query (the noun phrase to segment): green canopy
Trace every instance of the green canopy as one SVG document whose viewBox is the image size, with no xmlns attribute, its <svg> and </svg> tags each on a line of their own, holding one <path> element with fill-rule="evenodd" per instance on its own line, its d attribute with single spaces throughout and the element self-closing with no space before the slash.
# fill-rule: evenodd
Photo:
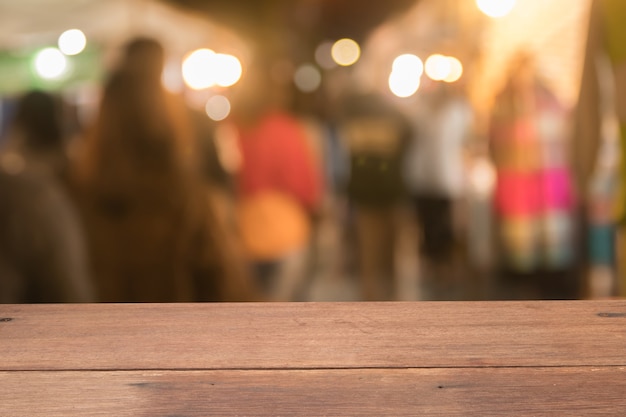
<svg viewBox="0 0 626 417">
<path fill-rule="evenodd" d="M 90 81 L 99 82 L 102 78 L 104 72 L 99 48 L 91 47 L 77 55 L 67 57 L 69 67 L 67 74 L 57 80 L 46 80 L 39 76 L 34 68 L 34 60 L 37 54 L 43 48 L 23 52 L 5 51 L 0 51 L 0 96 L 16 94 L 33 89 L 39 89 L 55 91 L 65 89 L 77 84 Z"/>
</svg>

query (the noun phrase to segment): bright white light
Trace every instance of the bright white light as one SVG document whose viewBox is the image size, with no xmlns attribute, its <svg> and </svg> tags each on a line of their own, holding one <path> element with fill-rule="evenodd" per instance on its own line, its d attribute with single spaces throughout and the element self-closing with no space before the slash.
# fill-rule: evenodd
<svg viewBox="0 0 626 417">
<path fill-rule="evenodd" d="M 338 40 L 334 43 L 331 49 L 331 54 L 334 61 L 338 64 L 342 66 L 348 66 L 352 65 L 357 62 L 360 57 L 360 47 L 357 42 L 351 39 L 346 38 Z"/>
<path fill-rule="evenodd" d="M 199 49 L 189 54 L 183 61 L 182 66 L 182 73 L 184 82 L 191 88 L 197 90 L 208 88 L 215 85 L 216 81 L 214 75 L 214 62 L 215 52 L 209 49 Z"/>
<path fill-rule="evenodd" d="M 335 68 L 337 64 L 334 60 L 331 53 L 333 45 L 333 43 L 329 41 L 321 43 L 316 49 L 315 54 L 315 59 L 318 64 L 321 67 L 325 69 L 330 69 Z"/>
<path fill-rule="evenodd" d="M 425 71 L 427 76 L 433 80 L 440 81 L 446 78 L 450 74 L 451 70 L 451 64 L 448 58 L 442 55 L 438 54 L 433 54 L 426 60 L 425 67 Z"/>
<path fill-rule="evenodd" d="M 47 79 L 57 79 L 65 74 L 67 67 L 67 59 L 59 49 L 55 48 L 46 48 L 38 53 L 35 59 L 35 68 L 40 77 Z"/>
<path fill-rule="evenodd" d="M 404 98 L 409 97 L 416 93 L 420 85 L 420 80 L 424 70 L 424 66 L 420 58 L 412 54 L 403 54 L 394 59 L 390 76 L 388 81 L 391 92 L 396 96 Z"/>
<path fill-rule="evenodd" d="M 77 29 L 71 29 L 62 33 L 59 37 L 58 42 L 58 46 L 62 53 L 66 55 L 74 55 L 78 54 L 84 50 L 86 46 L 86 38 L 84 34 L 81 30 Z"/>
<path fill-rule="evenodd" d="M 420 58 L 415 55 L 411 54 L 404 54 L 395 58 L 393 62 L 392 69 L 393 72 L 397 72 L 397 71 L 416 74 L 418 78 L 423 74 L 424 68 L 423 62 Z"/>
<path fill-rule="evenodd" d="M 198 49 L 187 56 L 184 60 L 182 66 L 182 74 L 184 82 L 191 88 L 197 90 L 205 89 L 213 86 L 217 84 L 222 87 L 228 87 L 233 85 L 239 81 L 242 75 L 242 66 L 238 58 L 232 55 L 217 53 L 209 49 Z"/>
<path fill-rule="evenodd" d="M 214 74 L 215 83 L 222 87 L 228 87 L 233 85 L 239 81 L 242 75 L 242 66 L 238 58 L 232 55 L 224 54 L 215 54 L 213 58 L 214 64 L 212 70 Z"/>
<path fill-rule="evenodd" d="M 498 18 L 506 16 L 512 10 L 515 5 L 516 0 L 476 0 L 476 4 L 481 11 L 488 16 L 494 18 Z"/>
<path fill-rule="evenodd" d="M 294 82 L 297 88 L 301 91 L 307 93 L 315 91 L 320 86 L 321 80 L 321 75 L 319 70 L 311 64 L 306 64 L 299 67 L 296 71 L 294 75 Z"/>
<path fill-rule="evenodd" d="M 457 58 L 453 57 L 447 57 L 450 64 L 450 70 L 447 76 L 442 80 L 446 82 L 451 83 L 458 81 L 461 77 L 463 73 L 463 67 L 461 62 Z"/>
<path fill-rule="evenodd" d="M 389 77 L 388 84 L 392 93 L 398 97 L 404 98 L 409 97 L 416 93 L 419 88 L 421 82 L 420 77 L 416 75 L 416 73 L 400 71 L 392 71 Z"/>
<path fill-rule="evenodd" d="M 205 107 L 205 110 L 208 117 L 215 121 L 220 121 L 226 119 L 230 113 L 231 109 L 231 105 L 229 100 L 225 97 L 221 95 L 215 95 L 208 100 Z"/>
</svg>

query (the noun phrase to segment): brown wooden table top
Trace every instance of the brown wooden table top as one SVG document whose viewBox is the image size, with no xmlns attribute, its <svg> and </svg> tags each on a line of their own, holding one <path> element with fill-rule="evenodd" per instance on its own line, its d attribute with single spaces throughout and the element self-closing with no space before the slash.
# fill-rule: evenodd
<svg viewBox="0 0 626 417">
<path fill-rule="evenodd" d="M 626 301 L 437 302 L 387 303 L 152 304 L 0 305 L 0 417 L 43 416 L 306 416 L 533 415 L 626 415 Z"/>
</svg>

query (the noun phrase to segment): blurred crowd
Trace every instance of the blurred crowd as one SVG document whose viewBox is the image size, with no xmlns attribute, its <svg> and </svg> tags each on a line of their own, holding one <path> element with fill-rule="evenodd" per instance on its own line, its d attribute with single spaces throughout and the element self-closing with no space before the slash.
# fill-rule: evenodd
<svg viewBox="0 0 626 417">
<path fill-rule="evenodd" d="M 1 160 L 2 196 L 0 210 L 2 222 L 0 300 L 7 302 L 61 302 L 65 301 L 148 302 L 248 300 L 257 297 L 226 222 L 213 201 L 210 185 L 203 178 L 194 129 L 183 104 L 161 88 L 163 49 L 151 39 L 138 39 L 129 43 L 118 67 L 110 76 L 104 87 L 98 115 L 94 123 L 81 131 L 82 138 L 69 153 L 68 140 L 63 136 L 58 99 L 48 93 L 32 92 L 25 95 L 19 104 Z"/>
<path fill-rule="evenodd" d="M 422 99 L 415 108 L 398 107 L 392 98 L 350 83 L 315 116 L 294 112 L 287 87 L 274 82 L 267 61 L 255 60 L 237 87 L 231 116 L 222 122 L 213 122 L 162 87 L 163 47 L 153 39 L 141 38 L 131 40 L 103 87 L 97 114 L 90 125 L 82 126 L 72 119 L 59 95 L 35 90 L 21 96 L 0 146 L 0 302 L 167 302 L 312 300 L 315 288 L 328 283 L 330 293 L 340 280 L 353 288 L 347 300 L 534 298 L 579 298 L 586 295 L 585 278 L 590 263 L 608 251 L 600 245 L 589 255 L 588 236 L 602 240 L 602 228 L 589 229 L 589 220 L 579 210 L 590 203 L 580 190 L 570 157 L 575 113 L 565 107 L 535 73 L 531 56 L 521 53 L 511 62 L 508 81 L 495 100 L 486 133 L 481 136 L 476 115 L 461 87 L 440 82 L 422 85 Z M 591 201 L 597 215 L 603 208 L 600 197 Z M 613 45 L 617 60 L 623 48 Z M 342 298 L 328 293 L 326 299 Z"/>
</svg>

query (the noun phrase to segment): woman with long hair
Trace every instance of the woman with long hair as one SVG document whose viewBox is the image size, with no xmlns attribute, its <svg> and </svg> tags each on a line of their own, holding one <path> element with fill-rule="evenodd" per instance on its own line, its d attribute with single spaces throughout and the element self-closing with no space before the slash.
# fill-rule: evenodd
<svg viewBox="0 0 626 417">
<path fill-rule="evenodd" d="M 250 298 L 244 277 L 231 250 L 228 237 L 211 206 L 206 188 L 202 185 L 193 158 L 193 135 L 185 117 L 185 106 L 162 88 L 163 48 L 153 39 L 140 38 L 129 42 L 119 68 L 111 75 L 104 89 L 99 116 L 87 140 L 78 173 L 82 191 L 84 212 L 90 240 L 94 271 L 101 301 L 150 302 L 243 300 Z"/>
</svg>

